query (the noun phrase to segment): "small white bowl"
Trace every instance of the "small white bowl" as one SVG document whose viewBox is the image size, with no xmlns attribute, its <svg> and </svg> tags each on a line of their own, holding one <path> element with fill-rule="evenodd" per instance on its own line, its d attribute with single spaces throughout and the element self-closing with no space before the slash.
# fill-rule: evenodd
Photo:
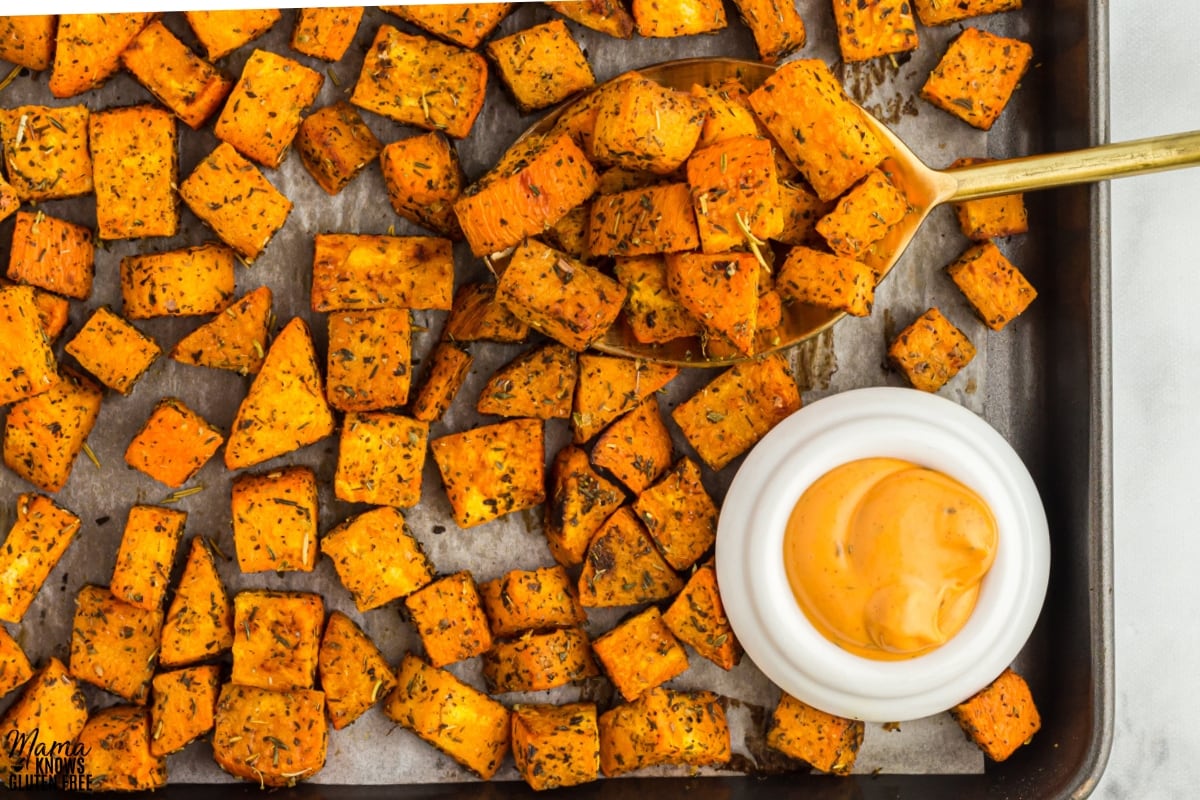
<svg viewBox="0 0 1200 800">
<path fill-rule="evenodd" d="M 716 543 L 717 576 L 726 613 L 747 654 L 767 677 L 792 696 L 829 713 L 873 722 L 906 721 L 942 712 L 984 688 L 1012 662 L 1032 632 L 1045 597 L 1050 563 L 1047 520 L 1037 489 L 1024 464 L 1000 434 L 972 412 L 951 401 L 918 390 L 882 387 L 849 391 L 818 400 L 788 417 L 755 446 L 734 478 L 721 510 Z M 790 590 L 782 558 L 785 526 L 797 499 L 813 481 L 840 464 L 868 457 L 894 457 L 942 471 L 976 491 L 992 509 L 999 529 L 995 562 L 983 583 L 975 610 L 958 634 L 936 650 L 908 660 L 880 661 L 854 655 L 832 643 L 811 625 Z"/>
</svg>

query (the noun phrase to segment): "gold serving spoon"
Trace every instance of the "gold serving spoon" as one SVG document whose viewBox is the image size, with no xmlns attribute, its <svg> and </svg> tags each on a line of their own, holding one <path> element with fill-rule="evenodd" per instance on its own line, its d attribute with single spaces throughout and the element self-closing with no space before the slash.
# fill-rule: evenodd
<svg viewBox="0 0 1200 800">
<path fill-rule="evenodd" d="M 908 199 L 911 210 L 864 258 L 882 277 L 895 265 L 931 211 L 940 204 L 1084 183 L 1200 164 L 1200 131 L 1098 146 L 1080 150 L 977 164 L 947 171 L 929 168 L 889 129 L 864 110 L 863 119 L 876 132 L 888 154 L 882 166 Z M 672 88 L 686 90 L 695 84 L 715 84 L 726 78 L 738 77 L 751 92 L 771 74 L 774 68 L 760 63 L 729 59 L 694 59 L 662 64 L 639 70 L 641 74 Z M 603 352 L 684 366 L 725 366 L 745 359 L 744 355 L 712 355 L 696 338 L 680 339 L 656 346 L 640 343 L 620 320 L 595 347 Z M 802 304 L 793 304 L 785 309 L 783 324 L 757 341 L 757 355 L 791 347 L 830 327 L 845 314 Z"/>
</svg>

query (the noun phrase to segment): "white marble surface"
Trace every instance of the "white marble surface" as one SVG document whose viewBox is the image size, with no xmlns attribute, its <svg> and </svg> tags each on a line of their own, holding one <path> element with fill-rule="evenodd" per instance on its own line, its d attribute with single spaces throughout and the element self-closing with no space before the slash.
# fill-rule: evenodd
<svg viewBox="0 0 1200 800">
<path fill-rule="evenodd" d="M 1196 235 L 1200 201 L 1200 168 L 1114 182 L 1112 186 L 1115 583 L 1116 732 L 1109 765 L 1094 795 L 1105 800 L 1194 797 L 1200 784 L 1200 734 L 1200 644 L 1190 623 L 1200 605 L 1200 539 L 1194 525 L 1200 514 L 1200 416 L 1195 410 L 1200 394 L 1200 337 L 1197 333 L 1196 295 L 1200 287 L 1200 252 Z M 1112 141 L 1200 128 L 1200 73 L 1195 46 L 1200 39 L 1200 5 L 1194 0 L 1110 0 L 1109 14 Z"/>
</svg>

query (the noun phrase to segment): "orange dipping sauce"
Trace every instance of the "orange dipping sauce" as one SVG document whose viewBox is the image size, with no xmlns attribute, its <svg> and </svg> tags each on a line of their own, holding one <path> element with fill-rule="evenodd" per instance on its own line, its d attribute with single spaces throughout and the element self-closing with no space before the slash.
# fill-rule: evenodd
<svg viewBox="0 0 1200 800">
<path fill-rule="evenodd" d="M 813 625 L 827 638 L 851 653 L 877 660 L 898 660 L 919 656 L 945 643 L 963 627 L 975 607 L 981 583 L 994 561 L 999 533 L 991 508 L 973 491 L 946 474 L 895 458 L 868 458 L 844 464 L 823 475 L 804 492 L 790 515 L 785 534 L 783 555 L 789 583 L 798 603 Z"/>
</svg>

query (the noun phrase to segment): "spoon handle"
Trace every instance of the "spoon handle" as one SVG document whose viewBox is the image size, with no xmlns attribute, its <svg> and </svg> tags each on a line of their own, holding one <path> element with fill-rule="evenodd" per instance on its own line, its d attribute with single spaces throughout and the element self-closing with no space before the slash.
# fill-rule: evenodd
<svg viewBox="0 0 1200 800">
<path fill-rule="evenodd" d="M 1173 169 L 1200 164 L 1200 130 L 1105 145 L 1079 150 L 984 163 L 945 171 L 945 175 L 956 180 L 955 191 L 946 201 L 957 202 L 979 198 L 1111 179 L 1126 176 Z"/>
</svg>

